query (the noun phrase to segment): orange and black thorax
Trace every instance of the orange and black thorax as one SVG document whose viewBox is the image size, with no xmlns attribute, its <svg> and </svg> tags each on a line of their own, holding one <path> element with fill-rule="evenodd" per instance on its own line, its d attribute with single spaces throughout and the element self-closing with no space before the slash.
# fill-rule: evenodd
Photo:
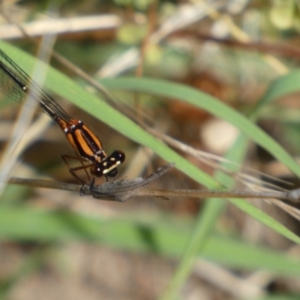
<svg viewBox="0 0 300 300">
<path fill-rule="evenodd" d="M 125 158 L 124 152 L 119 150 L 114 151 L 111 155 L 107 156 L 105 152 L 102 148 L 102 144 L 100 140 L 82 121 L 74 119 L 70 119 L 67 121 L 60 117 L 56 115 L 52 117 L 58 124 L 64 132 L 68 140 L 75 150 L 78 155 L 83 158 L 91 162 L 90 169 L 91 174 L 96 177 L 106 176 L 110 177 L 114 177 L 118 174 L 117 166 L 124 162 Z"/>
<path fill-rule="evenodd" d="M 81 120 L 71 119 L 67 122 L 56 115 L 55 120 L 64 132 L 68 140 L 75 150 L 77 154 L 83 158 L 92 162 L 99 163 L 104 160 L 107 156 L 105 152 L 102 148 L 102 144 L 100 140 Z"/>
</svg>

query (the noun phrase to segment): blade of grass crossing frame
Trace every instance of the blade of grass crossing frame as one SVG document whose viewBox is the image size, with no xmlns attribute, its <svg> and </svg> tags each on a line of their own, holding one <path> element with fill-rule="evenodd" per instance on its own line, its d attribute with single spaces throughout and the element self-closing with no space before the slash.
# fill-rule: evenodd
<svg viewBox="0 0 300 300">
<path fill-rule="evenodd" d="M 160 80 L 143 78 L 118 78 L 116 79 L 104 79 L 100 81 L 108 88 L 112 89 L 122 89 L 136 92 L 151 93 L 161 97 L 167 97 L 173 99 L 181 100 L 196 106 L 209 112 L 219 118 L 227 121 L 235 126 L 244 133 L 251 139 L 270 153 L 289 168 L 293 172 L 300 177 L 300 167 L 290 155 L 272 138 L 254 124 L 247 118 L 217 99 L 190 87 L 175 83 L 168 82 L 164 80 Z"/>
</svg>

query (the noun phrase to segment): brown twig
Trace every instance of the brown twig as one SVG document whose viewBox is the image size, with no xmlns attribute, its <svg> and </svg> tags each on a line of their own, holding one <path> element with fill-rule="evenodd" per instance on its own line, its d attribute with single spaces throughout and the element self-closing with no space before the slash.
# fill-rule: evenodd
<svg viewBox="0 0 300 300">
<path fill-rule="evenodd" d="M 244 198 L 251 199 L 255 198 L 260 199 L 270 199 L 285 200 L 295 204 L 300 202 L 300 189 L 293 189 L 295 190 L 281 192 L 281 191 L 258 192 L 254 191 L 238 191 L 198 190 L 181 189 L 179 190 L 159 190 L 144 188 L 148 185 L 159 178 L 172 168 L 175 164 L 167 164 L 156 171 L 144 179 L 140 177 L 130 180 L 119 180 L 98 185 L 92 187 L 88 185 L 82 187 L 81 185 L 58 182 L 46 180 L 41 180 L 18 178 L 13 178 L 8 182 L 11 184 L 18 184 L 35 187 L 44 188 L 49 188 L 75 192 L 80 193 L 85 196 L 91 196 L 96 199 L 101 200 L 107 200 L 119 202 L 123 202 L 132 197 L 158 197 L 166 199 L 173 197 L 188 197 L 204 199 L 205 198 Z"/>
</svg>

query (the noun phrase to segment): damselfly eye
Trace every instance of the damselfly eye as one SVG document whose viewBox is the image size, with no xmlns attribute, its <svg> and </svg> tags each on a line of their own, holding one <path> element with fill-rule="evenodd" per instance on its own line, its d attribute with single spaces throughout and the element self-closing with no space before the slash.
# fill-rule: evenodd
<svg viewBox="0 0 300 300">
<path fill-rule="evenodd" d="M 119 165 L 120 164 L 124 162 L 125 160 L 125 153 L 123 151 L 119 150 L 115 150 L 108 158 L 108 160 L 113 160 L 114 158 L 116 163 L 117 161 Z"/>
<path fill-rule="evenodd" d="M 94 165 L 90 167 L 90 172 L 92 176 L 97 177 L 98 177 L 98 178 L 103 176 L 104 175 L 103 171 L 105 170 L 102 165 L 103 164 L 96 164 L 98 165 Z"/>
</svg>

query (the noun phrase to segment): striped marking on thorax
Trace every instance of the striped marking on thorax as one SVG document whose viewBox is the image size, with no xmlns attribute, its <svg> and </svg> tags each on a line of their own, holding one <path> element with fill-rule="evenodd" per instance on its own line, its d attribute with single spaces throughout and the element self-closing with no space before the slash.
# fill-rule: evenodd
<svg viewBox="0 0 300 300">
<path fill-rule="evenodd" d="M 82 157 L 93 162 L 99 162 L 106 158 L 106 154 L 102 148 L 102 144 L 99 138 L 80 120 L 72 119 L 68 122 L 60 118 L 56 118 L 55 120 L 64 132 L 68 140 L 78 154 Z"/>
</svg>

